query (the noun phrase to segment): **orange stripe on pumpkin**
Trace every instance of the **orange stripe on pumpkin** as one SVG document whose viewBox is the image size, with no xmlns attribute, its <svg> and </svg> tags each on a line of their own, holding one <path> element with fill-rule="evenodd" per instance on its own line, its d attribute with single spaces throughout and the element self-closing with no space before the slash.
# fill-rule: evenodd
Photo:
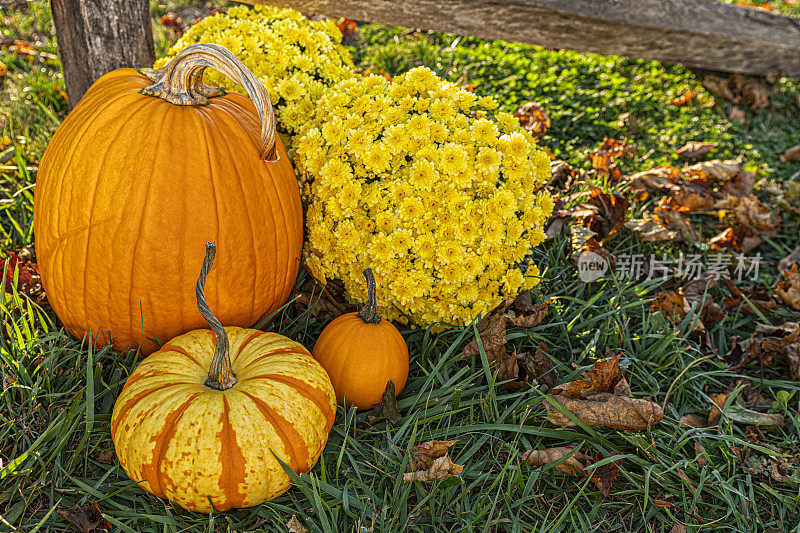
<svg viewBox="0 0 800 533">
<path fill-rule="evenodd" d="M 239 485 L 245 483 L 246 467 L 245 469 L 246 459 L 237 441 L 236 434 L 231 428 L 230 419 L 230 408 L 227 398 L 223 393 L 223 410 L 220 416 L 221 435 L 220 462 L 223 466 L 223 474 L 219 480 L 220 490 L 224 497 L 224 505 L 219 506 L 215 503 L 216 510 L 225 511 L 231 508 L 240 508 L 245 506 L 248 495 L 240 491 Z"/>
<path fill-rule="evenodd" d="M 148 463 L 142 463 L 141 468 L 141 476 L 144 481 L 147 481 L 154 495 L 163 498 L 167 497 L 164 491 L 164 482 L 169 481 L 161 470 L 161 465 L 164 459 L 165 453 L 177 429 L 177 424 L 192 401 L 202 393 L 198 392 L 193 394 L 183 403 L 178 407 L 170 412 L 164 420 L 163 429 L 150 437 L 150 441 L 154 443 L 152 461 Z"/>
<path fill-rule="evenodd" d="M 126 418 L 130 409 L 144 398 L 154 392 L 156 392 L 165 388 L 174 386 L 175 384 L 170 382 L 146 389 L 141 391 L 131 398 L 116 412 L 117 416 L 112 419 L 111 430 L 112 436 L 116 434 L 119 425 L 124 418 Z M 125 388 L 129 385 L 126 383 Z"/>
<path fill-rule="evenodd" d="M 251 399 L 267 422 L 271 424 L 287 449 L 289 455 L 288 460 L 282 458 L 296 473 L 307 472 L 310 468 L 310 460 L 307 445 L 303 438 L 295 429 L 292 423 L 276 413 L 267 403 L 246 391 L 240 390 L 240 392 Z"/>
<path fill-rule="evenodd" d="M 257 338 L 263 335 L 265 333 L 260 331 L 257 331 L 254 333 L 245 340 L 239 347 L 239 348 L 237 352 L 237 357 L 239 356 L 248 344 Z"/>
<path fill-rule="evenodd" d="M 124 386 L 123 390 L 133 386 L 137 382 L 150 377 L 162 375 L 173 375 L 182 378 L 186 378 L 185 374 L 182 374 L 161 369 L 154 369 L 140 372 L 136 372 L 129 377 Z M 191 382 L 185 381 L 178 382 L 170 382 L 170 384 L 188 384 Z"/>
<path fill-rule="evenodd" d="M 310 353 L 303 347 L 298 345 L 288 347 L 276 349 L 258 356 L 249 362 L 248 365 L 252 365 L 262 360 L 273 356 L 285 354 L 305 354 L 312 358 Z"/>
<path fill-rule="evenodd" d="M 185 356 L 192 361 L 198 366 L 202 368 L 203 366 L 192 354 L 185 349 L 176 345 L 168 343 L 162 347 L 160 351 L 173 351 L 181 354 Z"/>
<path fill-rule="evenodd" d="M 269 379 L 274 380 L 294 388 L 300 395 L 314 403 L 326 419 L 326 424 L 325 433 L 329 432 L 333 425 L 335 417 L 335 412 L 327 395 L 321 389 L 312 386 L 308 383 L 300 379 L 280 374 L 262 374 L 246 378 L 246 380 L 261 379 Z"/>
</svg>

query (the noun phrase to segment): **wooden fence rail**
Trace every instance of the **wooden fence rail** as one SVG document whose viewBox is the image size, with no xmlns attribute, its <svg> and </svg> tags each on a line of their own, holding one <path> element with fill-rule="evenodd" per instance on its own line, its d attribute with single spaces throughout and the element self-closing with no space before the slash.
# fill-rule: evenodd
<svg viewBox="0 0 800 533">
<path fill-rule="evenodd" d="M 529 43 L 550 47 L 650 59 L 713 70 L 757 74 L 780 70 L 791 76 L 800 76 L 800 20 L 711 0 L 244 0 L 249 3 L 291 7 L 304 12 L 489 38 Z"/>
<path fill-rule="evenodd" d="M 488 38 L 537 44 L 550 47 L 651 59 L 713 70 L 757 74 L 778 70 L 790 76 L 800 77 L 800 20 L 711 0 L 243 0 L 250 3 L 291 7 L 303 12 Z M 92 81 L 111 68 L 122 65 L 139 66 L 152 60 L 152 40 L 146 15 L 149 0 L 51 0 L 70 104 L 74 105 Z"/>
</svg>

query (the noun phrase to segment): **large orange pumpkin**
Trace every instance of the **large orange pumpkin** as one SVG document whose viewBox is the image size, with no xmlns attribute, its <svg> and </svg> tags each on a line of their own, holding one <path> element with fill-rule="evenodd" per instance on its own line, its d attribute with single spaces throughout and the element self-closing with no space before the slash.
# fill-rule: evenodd
<svg viewBox="0 0 800 533">
<path fill-rule="evenodd" d="M 213 262 L 214 244 L 210 242 L 197 288 L 198 305 L 212 329 L 193 331 L 177 337 L 146 358 L 129 377 L 115 405 L 111 422 L 111 434 L 120 464 L 132 480 L 154 495 L 171 500 L 189 510 L 208 512 L 212 504 L 217 511 L 252 506 L 274 498 L 287 490 L 292 484 L 276 457 L 287 464 L 296 472 L 307 472 L 317 461 L 324 447 L 335 416 L 335 395 L 327 374 L 303 346 L 281 335 L 248 329 L 223 327 L 208 308 L 203 291 L 206 276 Z"/>
<path fill-rule="evenodd" d="M 336 394 L 337 402 L 348 407 L 355 406 L 360 410 L 365 410 L 380 402 L 389 381 L 394 383 L 396 396 L 401 393 L 407 381 L 409 370 L 409 354 L 407 345 L 402 335 L 390 321 L 381 318 L 377 305 L 375 278 L 369 268 L 364 271 L 368 289 L 367 305 L 358 313 L 349 313 L 339 316 L 324 328 L 315 345 L 313 354 L 329 374 Z"/>
<path fill-rule="evenodd" d="M 123 68 L 104 75 L 93 85 L 57 130 L 40 163 L 35 191 L 34 222 L 37 259 L 49 302 L 68 330 L 78 338 L 90 333 L 106 342 L 106 329 L 118 350 L 139 343 L 146 354 L 157 348 L 148 338 L 168 339 L 205 324 L 194 306 L 192 255 L 185 253 L 211 239 L 220 244 L 219 266 L 226 278 L 209 278 L 209 299 L 224 324 L 248 327 L 283 304 L 290 294 L 297 272 L 302 242 L 302 209 L 297 181 L 286 151 L 276 133 L 272 108 L 265 88 L 233 54 L 218 45 L 200 44 L 185 49 L 163 69 L 145 73 Z M 213 67 L 245 87 L 252 99 L 202 84 L 204 68 Z"/>
</svg>

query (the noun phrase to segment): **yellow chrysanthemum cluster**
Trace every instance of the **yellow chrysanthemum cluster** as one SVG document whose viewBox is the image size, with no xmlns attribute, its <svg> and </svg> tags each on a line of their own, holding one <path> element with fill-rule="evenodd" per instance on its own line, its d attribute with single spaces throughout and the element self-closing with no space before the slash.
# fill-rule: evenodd
<svg viewBox="0 0 800 533">
<path fill-rule="evenodd" d="M 287 132 L 294 132 L 305 119 L 314 113 L 314 105 L 326 88 L 354 75 L 351 54 L 341 45 L 342 33 L 331 18 L 315 22 L 295 10 L 264 6 L 236 6 L 223 13 L 205 18 L 185 32 L 166 56 L 156 61 L 155 68 L 164 67 L 173 56 L 190 45 L 203 42 L 219 44 L 234 53 L 258 78 L 267 88 L 276 111 L 279 128 Z M 215 71 L 206 71 L 205 82 L 229 90 L 242 90 L 239 86 Z"/>
<path fill-rule="evenodd" d="M 303 255 L 310 269 L 318 279 L 337 278 L 344 282 L 348 297 L 362 302 L 366 293 L 362 270 L 369 265 L 377 278 L 379 305 L 385 316 L 425 326 L 441 322 L 461 326 L 494 307 L 506 297 L 537 285 L 540 271 L 530 261 L 532 248 L 544 240 L 543 223 L 554 208 L 551 197 L 537 190 L 549 176 L 549 157 L 511 114 L 496 112 L 497 102 L 491 97 L 479 97 L 439 78 L 428 68 L 418 67 L 390 81 L 375 75 L 354 77 L 332 87 L 316 103 L 315 113 L 300 129 L 293 142 L 296 167 L 302 177 L 307 209 L 308 241 Z"/>
</svg>

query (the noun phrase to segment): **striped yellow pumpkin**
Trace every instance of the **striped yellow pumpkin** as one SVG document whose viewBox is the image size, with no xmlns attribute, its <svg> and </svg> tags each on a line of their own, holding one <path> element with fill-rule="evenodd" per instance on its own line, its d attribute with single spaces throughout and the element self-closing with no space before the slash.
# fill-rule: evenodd
<svg viewBox="0 0 800 533">
<path fill-rule="evenodd" d="M 111 424 L 111 432 L 118 459 L 129 477 L 150 493 L 170 500 L 189 510 L 206 512 L 213 508 L 219 511 L 256 505 L 276 497 L 288 489 L 291 483 L 275 455 L 297 472 L 308 472 L 317 461 L 324 447 L 335 416 L 335 394 L 327 373 L 302 345 L 278 334 L 233 327 L 223 329 L 215 319 L 209 322 L 213 330 L 198 330 L 179 336 L 145 359 L 129 377 L 114 407 Z M 205 263 L 198 286 L 205 284 Z M 198 304 L 204 314 L 205 297 Z"/>
</svg>

